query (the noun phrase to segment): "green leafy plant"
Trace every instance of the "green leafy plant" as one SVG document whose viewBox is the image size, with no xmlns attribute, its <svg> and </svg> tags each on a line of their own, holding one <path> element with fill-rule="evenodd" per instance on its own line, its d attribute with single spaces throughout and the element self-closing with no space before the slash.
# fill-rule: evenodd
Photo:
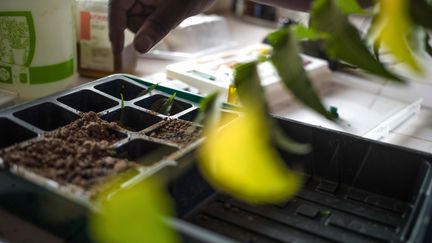
<svg viewBox="0 0 432 243">
<path fill-rule="evenodd" d="M 303 66 L 303 62 L 300 56 L 299 57 L 300 49 L 298 43 L 293 34 L 293 30 L 290 28 L 283 28 L 268 35 L 267 39 L 274 49 L 270 59 L 277 71 L 283 83 L 288 90 L 306 105 L 332 121 L 333 118 L 321 102 L 311 83 Z"/>
<path fill-rule="evenodd" d="M 219 131 L 212 125 L 207 127 L 207 139 L 200 151 L 201 165 L 202 170 L 211 183 L 219 189 L 243 200 L 255 203 L 268 202 L 274 202 L 282 198 L 286 199 L 290 197 L 297 191 L 299 186 L 288 168 L 282 165 L 273 145 L 277 145 L 291 152 L 303 153 L 308 151 L 305 145 L 300 145 L 285 136 L 279 127 L 273 122 L 270 117 L 257 71 L 257 62 L 270 61 L 276 69 L 284 85 L 299 101 L 328 119 L 335 120 L 339 117 L 336 107 L 327 108 L 323 105 L 304 68 L 300 54 L 301 50 L 299 42 L 303 40 L 317 40 L 323 43 L 323 47 L 329 57 L 341 61 L 349 66 L 361 69 L 385 79 L 399 83 L 406 83 L 403 79 L 388 69 L 379 59 L 379 49 L 383 46 L 393 52 L 396 58 L 403 59 L 410 68 L 417 72 L 421 70 L 411 52 L 410 46 L 405 45 L 404 41 L 408 41 L 407 28 L 403 29 L 402 35 L 395 35 L 395 25 L 390 25 L 378 28 L 376 27 L 384 21 L 377 17 L 371 29 L 376 28 L 380 31 L 376 41 L 375 54 L 369 49 L 367 42 L 348 19 L 348 13 L 369 14 L 359 7 L 355 0 L 315 0 L 312 7 L 309 27 L 298 25 L 286 27 L 269 34 L 267 40 L 273 48 L 271 55 L 259 57 L 257 61 L 241 64 L 236 67 L 234 78 L 237 90 L 243 109 L 244 116 L 248 119 L 243 119 L 227 128 Z M 380 15 L 393 21 L 398 16 L 404 16 L 401 9 L 402 3 L 397 4 L 396 9 L 388 7 L 390 1 L 378 1 L 381 6 Z M 390 38 L 400 38 L 395 44 L 401 46 L 402 50 L 395 50 L 393 44 L 388 44 Z M 282 175 L 275 172 L 274 167 L 285 172 L 285 181 Z M 267 161 L 263 165 L 254 158 Z M 397 20 L 406 27 L 406 20 Z M 261 191 L 263 185 L 269 190 L 265 192 Z M 216 100 L 214 93 L 208 100 Z M 288 180 L 292 183 L 291 187 L 285 184 Z M 253 133 L 260 134 L 261 138 L 255 137 Z M 253 183 L 260 180 L 260 186 Z M 248 171 L 247 175 L 241 172 Z M 247 160 L 247 164 L 242 163 Z M 268 180 L 264 178 L 273 178 Z"/>
<path fill-rule="evenodd" d="M 331 0 L 314 0 L 311 11 L 310 27 L 320 32 L 326 33 L 327 37 L 323 39 L 324 47 L 328 56 L 332 59 L 337 59 L 358 67 L 364 70 L 387 79 L 402 82 L 401 78 L 392 73 L 384 67 L 385 66 L 373 57 L 359 32 L 349 21 L 347 15 L 339 5 L 337 1 Z"/>
</svg>

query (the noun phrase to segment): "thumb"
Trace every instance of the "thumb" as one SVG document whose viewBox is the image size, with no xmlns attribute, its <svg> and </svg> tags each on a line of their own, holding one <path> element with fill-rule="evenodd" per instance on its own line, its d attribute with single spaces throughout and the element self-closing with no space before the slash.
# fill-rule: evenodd
<svg viewBox="0 0 432 243">
<path fill-rule="evenodd" d="M 176 26 L 167 26 L 162 23 L 154 19 L 147 19 L 144 23 L 140 28 L 135 36 L 134 41 L 134 46 L 137 51 L 144 53 L 148 51 L 157 43 L 164 37 L 166 36 L 171 29 Z"/>
</svg>

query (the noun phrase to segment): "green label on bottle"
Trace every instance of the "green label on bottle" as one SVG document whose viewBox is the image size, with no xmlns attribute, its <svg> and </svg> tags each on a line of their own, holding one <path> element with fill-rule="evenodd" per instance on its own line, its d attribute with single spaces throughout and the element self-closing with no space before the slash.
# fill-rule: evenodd
<svg viewBox="0 0 432 243">
<path fill-rule="evenodd" d="M 59 81 L 73 75 L 74 71 L 74 62 L 73 58 L 64 62 L 47 66 L 35 67 L 31 66 L 35 52 L 36 41 L 35 26 L 31 12 L 27 11 L 18 12 L 0 11 L 0 82 L 10 84 L 16 83 L 33 84 L 41 84 Z"/>
</svg>

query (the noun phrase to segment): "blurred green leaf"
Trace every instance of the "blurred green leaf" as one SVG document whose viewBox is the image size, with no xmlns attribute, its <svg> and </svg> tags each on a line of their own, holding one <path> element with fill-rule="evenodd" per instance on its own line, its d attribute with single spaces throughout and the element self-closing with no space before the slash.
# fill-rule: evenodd
<svg viewBox="0 0 432 243">
<path fill-rule="evenodd" d="M 401 61 L 410 67 L 414 71 L 418 73 L 422 72 L 421 67 L 414 56 L 408 40 L 413 31 L 409 13 L 409 0 L 379 0 L 379 13 L 373 27 L 374 35 L 382 44 L 390 52 L 400 61 Z"/>
<path fill-rule="evenodd" d="M 220 117 L 220 110 L 222 106 L 222 102 L 219 98 L 219 92 L 217 91 L 208 95 L 200 101 L 199 107 L 199 111 L 197 116 L 193 122 L 198 124 L 202 123 L 210 129 L 216 129 L 219 123 Z M 195 126 L 190 126 L 186 131 L 187 135 L 192 133 L 199 127 Z"/>
<path fill-rule="evenodd" d="M 211 184 L 219 190 L 223 191 L 237 198 L 250 203 L 278 203 L 289 199 L 297 194 L 302 185 L 301 176 L 290 170 L 275 149 L 271 142 L 268 129 L 265 118 L 255 107 L 246 105 L 243 108 L 244 115 L 236 119 L 226 126 L 220 129 L 206 130 L 206 138 L 205 142 L 199 149 L 199 168 Z"/>
<path fill-rule="evenodd" d="M 311 27 L 316 29 L 319 31 L 327 33 L 330 36 L 324 40 L 326 50 L 328 55 L 333 59 L 339 59 L 374 74 L 394 81 L 403 82 L 400 78 L 386 69 L 383 64 L 374 58 L 360 36 L 358 31 L 349 21 L 347 17 L 334 1 L 335 0 L 314 0 L 311 11 Z"/>
<path fill-rule="evenodd" d="M 373 52 L 376 59 L 376 60 L 380 61 L 380 54 L 381 44 L 379 40 L 375 40 L 373 43 Z"/>
<path fill-rule="evenodd" d="M 409 13 L 411 18 L 413 22 L 417 24 L 427 28 L 432 29 L 432 5 L 426 0 L 409 0 Z"/>
<path fill-rule="evenodd" d="M 265 119 L 264 123 L 271 139 L 275 141 L 279 147 L 287 151 L 298 154 L 305 154 L 311 151 L 309 145 L 298 143 L 287 137 L 269 115 L 266 99 L 264 93 L 257 70 L 257 62 L 250 62 L 248 63 L 241 64 L 236 67 L 234 75 L 234 82 L 237 88 L 237 92 L 241 102 L 246 107 L 251 107 Z"/>
<path fill-rule="evenodd" d="M 319 40 L 327 38 L 329 36 L 325 33 L 322 33 L 315 30 L 316 29 L 309 28 L 301 24 L 298 24 L 291 27 L 296 38 L 301 41 L 306 40 Z"/>
<path fill-rule="evenodd" d="M 336 0 L 336 2 L 341 9 L 345 14 L 368 14 L 368 12 L 363 9 L 358 3 L 356 0 Z"/>
<path fill-rule="evenodd" d="M 331 115 L 323 105 L 317 93 L 314 89 L 310 80 L 309 79 L 305 70 L 302 58 L 299 56 L 300 50 L 298 43 L 292 34 L 289 28 L 284 28 L 271 33 L 266 38 L 273 47 L 273 52 L 271 58 L 271 60 L 277 71 L 283 83 L 288 90 L 290 90 L 293 95 L 307 106 L 324 116 L 328 119 L 333 120 Z"/>
<path fill-rule="evenodd" d="M 237 89 L 238 95 L 243 106 L 254 106 L 257 111 L 261 112 L 265 117 L 268 112 L 268 108 L 266 104 L 266 100 L 259 76 L 257 72 L 257 62 L 253 61 L 253 62 L 244 63 L 240 64 L 235 67 L 234 76 L 234 83 Z"/>
<path fill-rule="evenodd" d="M 216 108 L 215 106 L 217 99 L 218 101 L 219 92 L 216 91 L 208 95 L 203 99 L 201 101 L 199 105 L 199 107 L 200 111 L 207 112 L 214 110 L 218 110 L 217 106 Z"/>
<path fill-rule="evenodd" d="M 275 203 L 287 200 L 295 195 L 301 187 L 301 177 L 297 174 L 288 169 L 272 143 L 271 132 L 274 128 L 270 122 L 265 97 L 257 71 L 257 62 L 250 62 L 235 66 L 234 81 L 242 106 L 242 115 L 220 129 L 206 126 L 205 130 L 206 140 L 199 150 L 199 166 L 202 172 L 214 187 L 244 201 L 251 203 Z M 208 105 L 211 100 L 216 100 L 211 96 L 204 104 Z"/>
<path fill-rule="evenodd" d="M 110 199 L 102 199 L 99 203 L 99 211 L 92 214 L 90 220 L 90 227 L 92 235 L 96 242 L 111 243 L 136 243 L 147 242 L 170 243 L 179 242 L 175 231 L 164 222 L 164 217 L 173 215 L 168 196 L 164 194 L 163 188 L 154 180 L 148 179 L 135 185 L 110 193 L 104 192 L 103 195 L 111 195 Z M 111 185 L 106 188 L 120 188 Z"/>
</svg>

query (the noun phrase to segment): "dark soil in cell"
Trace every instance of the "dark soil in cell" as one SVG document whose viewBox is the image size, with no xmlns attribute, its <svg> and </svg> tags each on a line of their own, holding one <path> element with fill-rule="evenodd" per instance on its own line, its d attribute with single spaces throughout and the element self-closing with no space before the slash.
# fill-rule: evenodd
<svg viewBox="0 0 432 243">
<path fill-rule="evenodd" d="M 81 118 L 66 126 L 49 133 L 40 139 L 34 140 L 27 143 L 18 144 L 1 151 L 0 154 L 7 166 L 12 164 L 22 166 L 40 175 L 54 180 L 62 184 L 72 184 L 87 189 L 101 182 L 109 176 L 114 175 L 136 165 L 123 159 L 113 158 L 114 153 L 113 144 L 126 136 L 116 131 L 117 127 L 116 123 L 110 123 L 101 119 L 93 112 L 81 114 Z"/>
<path fill-rule="evenodd" d="M 157 138 L 169 141 L 181 145 L 179 146 L 184 146 L 189 144 L 197 140 L 202 134 L 202 128 L 193 124 L 192 122 L 176 119 L 169 120 L 168 122 L 161 127 L 147 134 L 151 137 Z M 190 129 L 187 129 L 192 126 L 194 126 Z"/>
</svg>

